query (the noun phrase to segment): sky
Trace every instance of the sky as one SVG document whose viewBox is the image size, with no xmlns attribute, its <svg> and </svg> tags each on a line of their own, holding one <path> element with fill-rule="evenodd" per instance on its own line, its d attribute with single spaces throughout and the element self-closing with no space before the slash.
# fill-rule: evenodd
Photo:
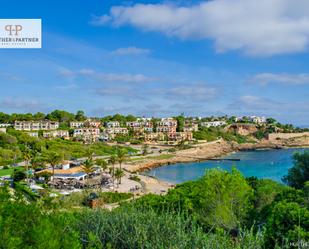
<svg viewBox="0 0 309 249">
<path fill-rule="evenodd" d="M 309 0 L 220 0 L 204 1 L 190 0 L 178 1 L 140 0 L 134 1 L 112 0 L 61 0 L 45 1 L 35 0 L 21 1 L 11 0 L 1 2 L 0 18 L 42 18 L 42 49 L 0 49 L 0 111 L 10 113 L 35 112 L 39 111 L 46 112 L 56 109 L 63 109 L 73 112 L 84 110 L 88 116 L 103 116 L 117 113 L 159 117 L 175 115 L 183 113 L 187 116 L 233 115 L 239 116 L 254 115 L 273 117 L 281 122 L 304 126 L 309 126 L 309 55 L 308 51 L 309 37 Z"/>
</svg>

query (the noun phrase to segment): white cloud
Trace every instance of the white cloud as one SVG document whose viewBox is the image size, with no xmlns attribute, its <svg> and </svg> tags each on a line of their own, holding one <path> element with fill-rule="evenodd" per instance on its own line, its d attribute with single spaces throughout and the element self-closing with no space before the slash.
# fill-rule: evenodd
<svg viewBox="0 0 309 249">
<path fill-rule="evenodd" d="M 289 74 L 283 73 L 279 74 L 267 73 L 261 73 L 256 75 L 249 79 L 249 82 L 256 83 L 263 85 L 271 84 L 272 83 L 276 83 L 290 85 L 302 85 L 309 84 L 309 74 Z"/>
<path fill-rule="evenodd" d="M 98 72 L 92 69 L 85 68 L 78 70 L 74 71 L 67 69 L 62 69 L 61 68 L 60 73 L 63 77 L 71 79 L 73 78 L 80 77 L 88 77 L 100 82 L 110 82 L 129 83 L 142 83 L 151 82 L 155 80 L 156 79 L 151 77 L 145 76 L 144 74 L 140 74 L 118 73 L 106 73 Z"/>
<path fill-rule="evenodd" d="M 121 48 L 117 49 L 111 53 L 114 55 L 124 56 L 127 55 L 146 55 L 150 53 L 150 50 L 148 49 L 139 48 L 135 47 L 129 47 L 125 48 Z"/>
<path fill-rule="evenodd" d="M 131 6 L 116 6 L 112 7 L 109 14 L 96 18 L 96 25 L 103 25 L 110 23 L 115 26 L 131 25 L 146 31 L 154 31 L 161 32 L 169 36 L 178 37 L 182 39 L 214 39 L 216 50 L 222 52 L 229 50 L 240 50 L 247 54 L 253 55 L 264 56 L 287 53 L 300 52 L 306 50 L 308 46 L 309 36 L 309 0 L 299 0 L 295 1 L 289 0 L 214 0 L 212 1 L 205 1 L 199 4 L 188 6 L 180 6 L 168 4 L 138 4 Z"/>
</svg>

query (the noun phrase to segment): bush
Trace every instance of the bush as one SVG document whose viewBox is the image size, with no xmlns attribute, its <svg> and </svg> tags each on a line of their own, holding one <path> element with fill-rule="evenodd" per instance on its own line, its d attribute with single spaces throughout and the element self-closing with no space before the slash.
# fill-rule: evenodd
<svg viewBox="0 0 309 249">
<path fill-rule="evenodd" d="M 15 169 L 12 176 L 13 177 L 13 181 L 16 182 L 18 182 L 24 180 L 26 177 L 26 172 L 23 170 Z"/>
<path fill-rule="evenodd" d="M 139 182 L 142 180 L 136 175 L 132 175 L 128 178 L 131 180 Z"/>
<path fill-rule="evenodd" d="M 198 226 L 197 222 L 193 220 L 185 215 L 167 212 L 163 212 L 159 214 L 150 209 L 145 208 L 141 209 L 125 207 L 126 208 L 119 208 L 110 212 L 103 210 L 90 211 L 81 213 L 77 225 L 77 229 L 79 229 L 84 245 L 93 248 L 116 248 L 120 249 L 139 248 L 151 249 L 162 248 L 223 248 L 227 249 L 232 248 L 262 248 L 262 239 L 252 233 L 244 231 L 241 235 L 238 242 L 234 242 L 227 233 L 215 234 L 207 234 Z"/>
</svg>

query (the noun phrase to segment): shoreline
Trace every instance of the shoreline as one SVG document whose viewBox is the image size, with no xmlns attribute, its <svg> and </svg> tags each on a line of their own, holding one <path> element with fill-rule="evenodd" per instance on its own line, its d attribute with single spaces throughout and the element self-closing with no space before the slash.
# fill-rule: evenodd
<svg viewBox="0 0 309 249">
<path fill-rule="evenodd" d="M 227 142 L 222 140 L 194 145 L 194 147 L 189 149 L 177 151 L 176 153 L 170 154 L 173 157 L 166 159 L 149 159 L 145 158 L 144 161 L 135 163 L 127 163 L 125 166 L 126 170 L 132 173 L 141 172 L 166 165 L 181 163 L 185 163 L 206 161 L 211 159 L 215 159 L 234 152 L 245 151 L 265 150 L 297 148 L 309 148 L 309 138 L 305 137 L 303 137 L 296 139 L 290 139 L 277 141 L 262 140 L 257 143 L 253 143 L 239 144 L 235 142 Z"/>
</svg>

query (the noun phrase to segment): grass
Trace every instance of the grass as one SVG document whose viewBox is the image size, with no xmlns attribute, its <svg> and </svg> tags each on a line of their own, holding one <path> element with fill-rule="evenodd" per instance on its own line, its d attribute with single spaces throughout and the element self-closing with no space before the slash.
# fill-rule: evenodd
<svg viewBox="0 0 309 249">
<path fill-rule="evenodd" d="M 13 173 L 14 169 L 22 169 L 25 167 L 13 167 L 15 168 L 1 169 L 0 172 L 0 176 L 4 176 L 11 175 Z"/>
</svg>

